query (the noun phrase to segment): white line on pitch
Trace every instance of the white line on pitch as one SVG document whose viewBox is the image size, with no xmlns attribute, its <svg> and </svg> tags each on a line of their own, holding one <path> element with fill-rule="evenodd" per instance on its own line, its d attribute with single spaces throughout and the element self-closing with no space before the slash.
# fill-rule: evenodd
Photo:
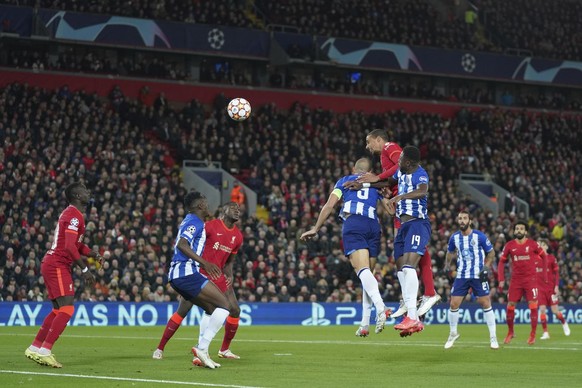
<svg viewBox="0 0 582 388">
<path fill-rule="evenodd" d="M 237 388 L 261 388 L 259 387 L 253 387 L 237 385 L 217 384 L 198 382 L 174 381 L 170 380 L 147 379 L 137 378 L 130 378 L 107 376 L 99 376 L 75 374 L 41 372 L 0 370 L 0 373 L 11 374 L 33 375 L 57 377 L 66 377 L 86 379 L 111 380 L 117 381 L 140 382 L 146 383 L 169 384 L 181 385 L 202 386 L 216 387 Z"/>
<path fill-rule="evenodd" d="M 413 341 L 407 342 L 406 340 L 398 341 L 369 342 L 365 340 L 359 341 L 335 340 L 293 340 L 237 339 L 237 342 L 281 343 L 294 344 L 309 344 L 346 345 L 379 346 L 401 346 L 424 347 L 443 347 L 442 341 L 435 341 L 417 342 Z M 111 339 L 142 340 L 159 340 L 159 337 L 120 336 L 106 336 L 86 335 L 64 334 L 61 338 L 76 338 Z M 502 347 L 505 349 L 549 350 L 556 351 L 580 351 L 582 349 L 577 347 L 544 347 L 511 345 Z M 480 347 L 489 348 L 488 341 L 464 341 L 455 345 L 462 348 L 465 344 L 474 347 Z M 26 336 L 31 337 L 35 334 L 13 333 L 0 333 L 0 336 Z M 192 341 L 192 338 L 186 338 L 174 337 L 173 340 L 188 341 Z M 572 345 L 580 345 L 580 343 L 568 343 Z"/>
</svg>

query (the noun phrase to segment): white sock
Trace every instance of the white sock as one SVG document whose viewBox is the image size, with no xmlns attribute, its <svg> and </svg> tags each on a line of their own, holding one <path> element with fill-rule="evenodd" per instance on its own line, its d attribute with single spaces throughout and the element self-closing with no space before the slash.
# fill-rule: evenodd
<svg viewBox="0 0 582 388">
<path fill-rule="evenodd" d="M 43 347 L 41 347 L 38 351 L 39 354 L 44 355 L 49 355 L 51 354 L 51 350 Z"/>
<path fill-rule="evenodd" d="M 199 342 L 198 348 L 203 351 L 207 351 L 210 343 L 219 330 L 220 330 L 229 314 L 229 310 L 222 308 L 215 308 L 214 312 L 211 315 L 207 326 L 202 337 Z"/>
<path fill-rule="evenodd" d="M 379 292 L 378 283 L 376 279 L 372 274 L 369 268 L 365 267 L 359 271 L 358 276 L 361 280 L 363 289 L 367 293 L 370 298 L 376 309 L 376 313 L 379 314 L 385 310 L 385 306 L 381 296 Z"/>
<path fill-rule="evenodd" d="M 419 285 L 418 276 L 415 268 L 405 267 L 402 270 L 404 274 L 404 284 L 403 291 L 404 301 L 408 311 L 408 317 L 414 320 L 418 320 L 416 301 L 418 293 Z"/>
<path fill-rule="evenodd" d="M 204 312 L 202 317 L 200 321 L 199 327 L 200 331 L 199 333 L 199 337 L 198 344 L 199 342 L 199 345 L 202 340 L 204 333 L 206 330 L 208 326 L 209 321 L 211 316 Z"/>
<path fill-rule="evenodd" d="M 39 348 L 33 345 L 30 345 L 28 349 L 31 351 L 36 352 L 40 351 L 39 350 Z"/>
<path fill-rule="evenodd" d="M 402 299 L 404 298 L 403 296 L 404 288 L 405 276 L 403 271 L 402 270 L 398 270 L 400 271 L 397 271 L 397 276 L 399 281 L 402 294 Z"/>
<path fill-rule="evenodd" d="M 459 317 L 459 309 L 454 310 L 450 309 L 449 308 L 448 315 L 449 322 L 450 328 L 450 333 L 457 333 L 457 329 Z"/>
<path fill-rule="evenodd" d="M 490 338 L 496 337 L 496 325 L 495 316 L 491 307 L 488 310 L 484 310 L 484 317 L 489 330 Z"/>
<path fill-rule="evenodd" d="M 372 301 L 371 299 L 365 290 L 364 289 L 362 296 L 362 319 L 360 325 L 361 326 L 369 326 L 371 314 L 372 305 Z"/>
</svg>

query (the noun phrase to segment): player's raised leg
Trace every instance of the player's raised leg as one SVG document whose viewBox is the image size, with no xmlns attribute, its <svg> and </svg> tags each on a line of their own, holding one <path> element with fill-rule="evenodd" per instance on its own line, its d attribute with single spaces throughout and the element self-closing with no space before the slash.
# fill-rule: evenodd
<svg viewBox="0 0 582 388">
<path fill-rule="evenodd" d="M 46 316 L 35 338 L 31 345 L 25 350 L 25 356 L 30 359 L 39 363 L 38 352 L 44 341 L 51 327 L 52 323 L 54 319 L 57 315 L 59 311 L 57 307 L 52 309 L 50 313 Z"/>
<path fill-rule="evenodd" d="M 371 299 L 365 290 L 363 290 L 362 297 L 362 319 L 358 328 L 355 335 L 361 337 L 367 337 L 369 334 L 369 327 L 371 314 L 371 310 L 373 305 L 373 303 Z"/>
<path fill-rule="evenodd" d="M 364 292 L 368 294 L 376 310 L 377 315 L 376 318 L 376 327 L 375 332 L 379 333 L 383 330 L 386 319 L 386 308 L 379 291 L 378 282 L 372 273 L 369 267 L 370 262 L 368 249 L 357 249 L 349 255 L 350 261 L 353 267 L 361 281 Z"/>
<path fill-rule="evenodd" d="M 203 306 L 210 304 L 214 306 L 213 310 L 205 311 L 211 315 L 207 326 L 197 346 L 192 349 L 194 355 L 200 359 L 206 367 L 213 369 L 221 365 L 211 359 L 208 353 L 210 343 L 222 326 L 229 314 L 229 303 L 225 296 L 213 282 L 207 282 L 203 287 L 201 292 L 191 301 L 195 304 Z"/>
<path fill-rule="evenodd" d="M 167 323 L 161 339 L 158 346 L 154 352 L 152 358 L 155 359 L 163 359 L 163 352 L 167 343 L 172 337 L 179 328 L 183 320 L 187 315 L 193 306 L 191 302 L 181 297 L 179 304 L 178 309 L 172 316 Z"/>
<path fill-rule="evenodd" d="M 428 249 L 426 249 L 419 263 L 420 274 L 424 288 L 421 304 L 418 308 L 418 315 L 421 316 L 425 315 L 433 306 L 441 300 L 441 296 L 437 294 L 435 289 L 432 268 L 432 260 Z"/>
<path fill-rule="evenodd" d="M 60 368 L 63 366 L 56 359 L 52 352 L 52 348 L 54 344 L 59 338 L 62 333 L 65 329 L 75 310 L 73 303 L 73 297 L 72 295 L 57 297 L 54 303 L 58 307 L 58 311 L 51 324 L 51 326 L 38 352 L 37 361 L 38 363 L 56 368 Z"/>
<path fill-rule="evenodd" d="M 240 359 L 240 356 L 233 353 L 230 349 L 230 345 L 236 334 L 239 326 L 240 314 L 240 309 L 233 289 L 230 286 L 224 293 L 229 304 L 229 315 L 226 319 L 224 336 L 222 344 L 218 354 L 219 358 Z"/>
</svg>

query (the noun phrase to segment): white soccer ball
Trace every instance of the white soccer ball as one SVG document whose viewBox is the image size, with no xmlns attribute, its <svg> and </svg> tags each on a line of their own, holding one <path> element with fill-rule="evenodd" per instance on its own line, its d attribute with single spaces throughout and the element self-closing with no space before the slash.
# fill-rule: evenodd
<svg viewBox="0 0 582 388">
<path fill-rule="evenodd" d="M 251 105 L 246 99 L 242 98 L 233 98 L 229 103 L 227 107 L 227 111 L 231 119 L 238 121 L 244 121 L 250 116 L 251 112 Z"/>
</svg>

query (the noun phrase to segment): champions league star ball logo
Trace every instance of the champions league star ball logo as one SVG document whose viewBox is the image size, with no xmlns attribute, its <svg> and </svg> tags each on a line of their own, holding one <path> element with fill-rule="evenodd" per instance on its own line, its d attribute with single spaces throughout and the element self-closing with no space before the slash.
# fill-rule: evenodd
<svg viewBox="0 0 582 388">
<path fill-rule="evenodd" d="M 213 49 L 220 50 L 223 46 L 225 42 L 225 38 L 224 33 L 220 30 L 216 28 L 213 29 L 208 32 L 208 42 L 209 44 Z"/>
<path fill-rule="evenodd" d="M 469 73 L 472 73 L 476 67 L 476 58 L 471 54 L 468 53 L 463 55 L 461 62 L 461 64 L 464 70 Z"/>
</svg>

